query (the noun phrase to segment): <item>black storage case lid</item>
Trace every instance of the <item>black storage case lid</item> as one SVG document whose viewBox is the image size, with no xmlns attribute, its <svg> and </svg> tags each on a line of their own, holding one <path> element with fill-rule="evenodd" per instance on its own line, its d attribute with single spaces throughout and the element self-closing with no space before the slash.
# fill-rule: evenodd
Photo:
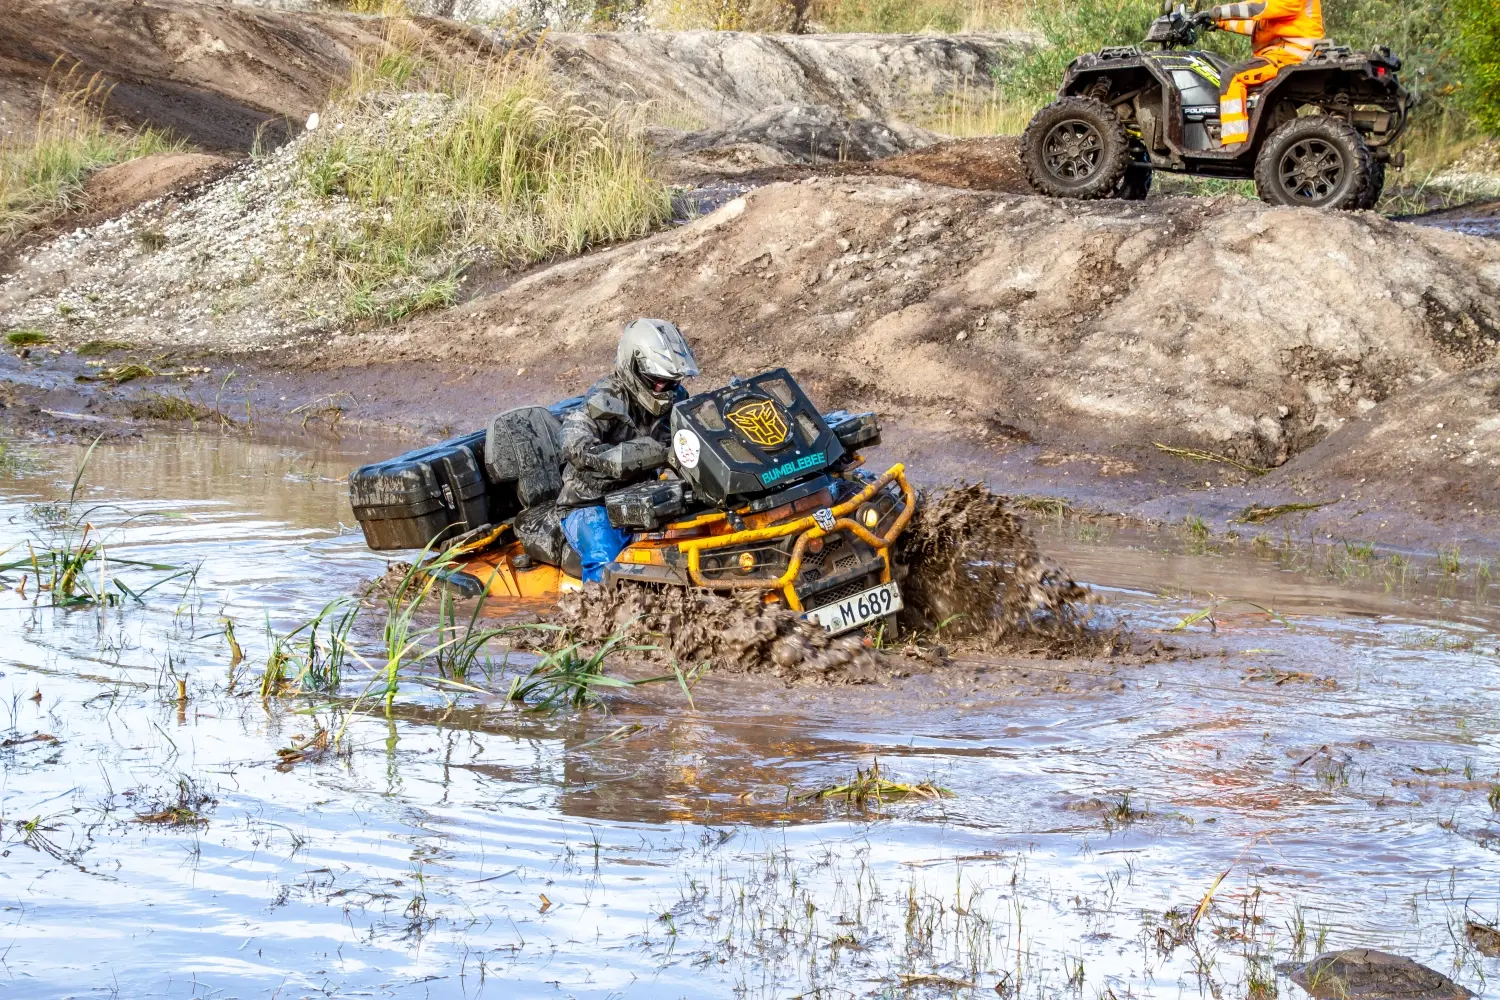
<svg viewBox="0 0 1500 1000">
<path fill-rule="evenodd" d="M 433 469 L 426 463 L 411 461 L 407 454 L 386 461 L 361 467 L 350 474 L 350 501 L 357 518 L 363 520 L 418 517 L 442 509 L 446 506 Z"/>
<path fill-rule="evenodd" d="M 655 531 L 665 527 L 672 517 L 682 514 L 687 508 L 692 496 L 683 480 L 668 480 L 648 481 L 609 493 L 604 499 L 608 518 L 615 527 L 636 530 Z"/>
<path fill-rule="evenodd" d="M 357 517 L 363 520 L 420 516 L 442 508 L 457 509 L 461 503 L 484 495 L 486 486 L 480 461 L 476 461 L 476 453 L 482 455 L 483 431 L 406 453 L 395 458 L 362 467 L 350 474 L 350 498 Z"/>
</svg>

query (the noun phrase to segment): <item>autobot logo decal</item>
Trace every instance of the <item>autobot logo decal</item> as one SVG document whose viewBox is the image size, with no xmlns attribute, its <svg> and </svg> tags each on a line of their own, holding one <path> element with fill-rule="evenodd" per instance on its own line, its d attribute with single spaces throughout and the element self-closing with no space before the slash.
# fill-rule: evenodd
<svg viewBox="0 0 1500 1000">
<path fill-rule="evenodd" d="M 774 448 L 786 442 L 789 435 L 789 429 L 786 421 L 771 400 L 751 397 L 730 410 L 725 414 L 738 430 L 752 443 L 763 448 Z"/>
<path fill-rule="evenodd" d="M 824 507 L 815 510 L 813 516 L 817 526 L 826 532 L 831 532 L 834 528 L 836 523 L 836 519 L 829 508 Z"/>
</svg>

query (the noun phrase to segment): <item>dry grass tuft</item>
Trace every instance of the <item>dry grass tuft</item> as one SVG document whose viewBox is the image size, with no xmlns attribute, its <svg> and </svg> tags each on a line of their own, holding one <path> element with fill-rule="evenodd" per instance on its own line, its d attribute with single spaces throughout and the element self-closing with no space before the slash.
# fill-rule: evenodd
<svg viewBox="0 0 1500 1000">
<path fill-rule="evenodd" d="M 659 0 L 647 4 L 647 19 L 654 27 L 676 30 L 704 29 L 770 32 L 870 32 L 874 33 L 971 32 L 1007 29 L 1016 26 L 1022 15 L 1022 0 L 921 0 L 915 3 L 892 0 Z"/>
<path fill-rule="evenodd" d="M 864 810 L 872 805 L 877 808 L 885 803 L 911 799 L 931 800 L 952 797 L 953 791 L 926 781 L 914 785 L 889 780 L 881 769 L 876 759 L 868 771 L 857 768 L 855 777 L 850 781 L 799 795 L 798 801 L 842 799 L 853 809 Z"/>
<path fill-rule="evenodd" d="M 48 84 L 43 97 L 44 109 L 30 140 L 0 140 L 0 240 L 12 238 L 75 207 L 85 177 L 98 168 L 147 155 L 182 149 L 184 145 L 153 129 L 132 133 L 111 127 L 104 109 L 110 89 L 97 74 L 86 79 L 74 68 Z"/>
<path fill-rule="evenodd" d="M 639 117 L 626 111 L 604 117 L 577 104 L 551 81 L 546 65 L 536 56 L 501 54 L 479 64 L 456 65 L 422 47 L 401 21 L 392 21 L 384 44 L 359 61 L 347 90 L 297 151 L 296 180 L 332 209 L 303 238 L 300 278 L 337 283 L 349 313 L 391 321 L 421 310 L 449 305 L 456 299 L 462 272 L 476 262 L 511 268 L 646 234 L 670 215 L 667 190 L 649 174 L 647 147 L 638 135 Z"/>
<path fill-rule="evenodd" d="M 1020 134 L 1023 130 L 1034 110 L 1007 97 L 1000 87 L 991 82 L 979 84 L 967 80 L 960 88 L 946 95 L 936 114 L 923 124 L 935 132 L 959 138 Z"/>
</svg>

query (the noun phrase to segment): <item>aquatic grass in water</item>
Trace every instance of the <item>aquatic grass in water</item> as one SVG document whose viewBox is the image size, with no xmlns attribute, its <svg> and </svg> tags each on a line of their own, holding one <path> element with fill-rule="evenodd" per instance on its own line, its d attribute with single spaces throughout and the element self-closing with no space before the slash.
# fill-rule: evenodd
<svg viewBox="0 0 1500 1000">
<path fill-rule="evenodd" d="M 371 677 L 354 704 L 378 686 L 387 715 L 393 710 L 403 672 L 414 673 L 430 662 L 435 672 L 427 681 L 443 688 L 480 694 L 493 693 L 468 682 L 483 656 L 485 677 L 493 675 L 494 661 L 486 654 L 495 639 L 519 639 L 535 632 L 556 633 L 565 639 L 525 674 L 513 678 L 505 697 L 534 711 L 601 706 L 600 691 L 676 681 L 691 706 L 691 690 L 703 667 L 687 670 L 674 662 L 673 673 L 641 679 L 622 679 L 605 674 L 605 660 L 617 653 L 656 651 L 657 646 L 626 644 L 625 629 L 591 649 L 582 642 L 567 641 L 562 627 L 544 622 L 481 627 L 482 601 L 477 601 L 466 622 L 460 627 L 451 595 L 442 584 L 442 572 L 453 565 L 464 544 L 459 540 L 444 552 L 410 564 L 385 599 L 379 646 L 368 655 L 360 652 L 350 638 L 363 605 L 346 597 L 330 602 L 318 614 L 280 635 L 267 624 L 267 659 L 260 685 L 261 698 L 311 691 L 336 694 L 345 664 L 356 661 Z M 436 596 L 438 603 L 436 624 L 422 624 L 426 606 Z M 225 629 L 235 649 L 231 624 Z"/>
<path fill-rule="evenodd" d="M 216 803 L 216 799 L 199 787 L 195 779 L 188 776 L 182 776 L 177 780 L 174 796 L 152 803 L 135 815 L 134 821 L 141 824 L 171 827 L 199 827 L 207 825 L 209 821 L 206 814 Z"/>
<path fill-rule="evenodd" d="M 149 592 L 172 580 L 186 577 L 191 581 L 196 575 L 196 570 L 136 560 L 106 557 L 105 537 L 88 518 L 101 507 L 75 512 L 77 494 L 89 460 L 103 435 L 90 445 L 75 476 L 66 503 L 36 506 L 32 512 L 46 534 L 27 544 L 27 555 L 0 564 L 0 579 L 20 571 L 22 575 L 15 588 L 24 595 L 27 581 L 35 581 L 36 595 L 47 594 L 53 607 L 106 606 L 119 605 L 126 597 L 140 603 Z M 170 573 L 139 589 L 131 587 L 110 566 Z"/>
<path fill-rule="evenodd" d="M 267 664 L 262 676 L 261 696 L 264 700 L 293 687 L 298 691 L 337 691 L 348 654 L 348 636 L 359 613 L 359 603 L 354 599 L 341 597 L 330 602 L 313 617 L 282 635 L 275 634 L 267 620 Z M 226 622 L 226 634 L 236 661 L 240 654 L 231 623 Z"/>
<path fill-rule="evenodd" d="M 511 702 L 526 703 L 530 711 L 542 711 L 562 707 L 581 708 L 604 705 L 599 693 L 603 689 L 622 689 L 663 682 L 677 681 L 691 706 L 691 688 L 698 671 L 685 671 L 674 664 L 674 673 L 641 679 L 624 679 L 607 675 L 604 671 L 606 659 L 614 652 L 642 652 L 659 650 L 658 646 L 627 644 L 624 629 L 590 651 L 581 642 L 570 642 L 545 655 L 526 675 L 514 678 L 507 696 Z M 554 625 L 534 625 L 530 628 L 557 629 Z"/>
<path fill-rule="evenodd" d="M 910 798 L 931 800 L 952 797 L 952 791 L 927 781 L 913 785 L 892 781 L 884 775 L 877 758 L 868 770 L 857 769 L 855 777 L 850 781 L 799 795 L 797 801 L 810 801 L 840 798 L 853 808 L 863 810 L 873 803 L 877 808 L 888 801 L 895 802 Z"/>
</svg>

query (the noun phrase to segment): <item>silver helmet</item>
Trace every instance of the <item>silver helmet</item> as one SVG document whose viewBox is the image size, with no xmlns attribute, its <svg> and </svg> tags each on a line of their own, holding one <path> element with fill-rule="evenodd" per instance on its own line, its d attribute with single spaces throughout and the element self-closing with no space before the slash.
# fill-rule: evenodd
<svg viewBox="0 0 1500 1000">
<path fill-rule="evenodd" d="M 627 324 L 620 338 L 616 359 L 616 372 L 636 402 L 653 415 L 658 416 L 666 412 L 676 400 L 678 387 L 682 380 L 699 374 L 694 354 L 679 329 L 673 324 L 664 320 L 641 318 Z"/>
</svg>

